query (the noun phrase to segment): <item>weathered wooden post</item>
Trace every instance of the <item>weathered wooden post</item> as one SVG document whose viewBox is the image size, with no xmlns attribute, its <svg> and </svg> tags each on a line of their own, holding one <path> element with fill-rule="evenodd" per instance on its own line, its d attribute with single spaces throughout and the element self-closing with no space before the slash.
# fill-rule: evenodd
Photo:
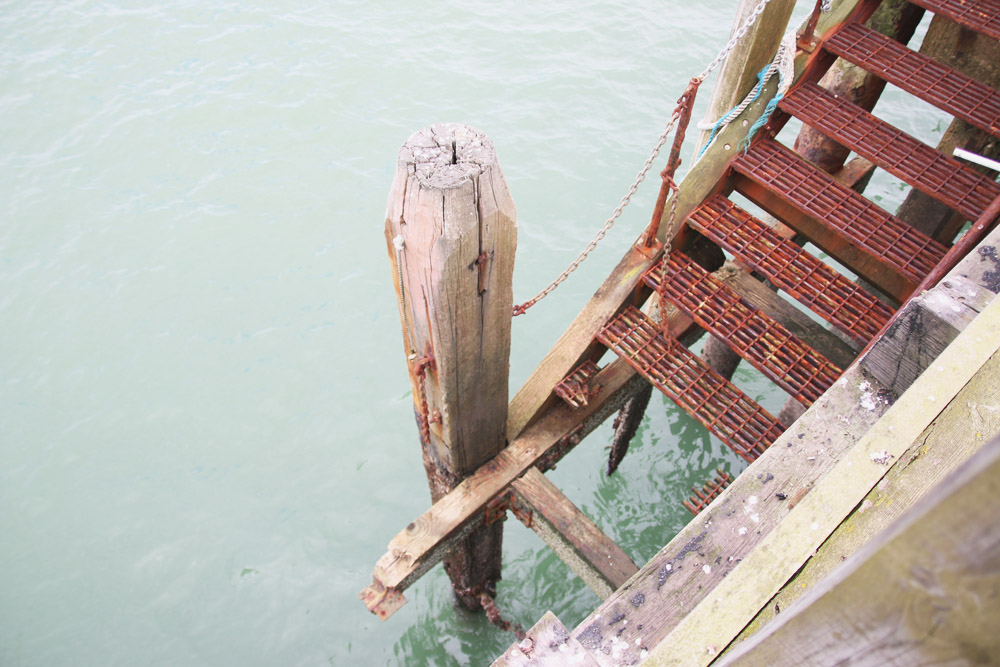
<svg viewBox="0 0 1000 667">
<path fill-rule="evenodd" d="M 490 139 L 479 131 L 462 124 L 435 124 L 412 135 L 399 151 L 396 175 L 388 199 L 385 232 L 397 295 L 416 416 L 432 501 L 436 501 L 506 446 L 510 336 L 513 300 L 512 278 L 516 241 L 516 211 Z M 480 593 L 493 597 L 500 574 L 502 522 L 480 528 L 458 543 L 443 563 L 459 599 L 469 609 L 481 608 Z"/>
</svg>

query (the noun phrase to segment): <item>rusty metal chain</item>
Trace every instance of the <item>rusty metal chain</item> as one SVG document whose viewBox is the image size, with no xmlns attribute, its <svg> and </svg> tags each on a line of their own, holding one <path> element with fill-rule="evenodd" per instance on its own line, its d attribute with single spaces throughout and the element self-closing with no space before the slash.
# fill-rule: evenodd
<svg viewBox="0 0 1000 667">
<path fill-rule="evenodd" d="M 676 124 L 682 119 L 684 96 L 678 105 L 635 179 L 618 205 L 593 239 L 570 265 L 553 281 L 545 288 L 529 300 L 513 307 L 513 316 L 521 315 L 551 292 L 569 277 L 590 254 L 613 226 L 631 200 L 648 173 Z M 700 83 L 726 59 L 735 47 L 746 35 L 771 0 L 761 0 L 719 53 L 703 72 L 692 80 Z M 676 197 L 673 197 L 670 224 L 672 229 L 673 213 L 676 209 Z"/>
</svg>

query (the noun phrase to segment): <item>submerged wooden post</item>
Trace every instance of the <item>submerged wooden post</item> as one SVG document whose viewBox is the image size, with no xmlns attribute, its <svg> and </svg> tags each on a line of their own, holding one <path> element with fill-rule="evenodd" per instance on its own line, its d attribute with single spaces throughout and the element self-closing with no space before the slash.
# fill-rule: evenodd
<svg viewBox="0 0 1000 667">
<path fill-rule="evenodd" d="M 413 134 L 399 151 L 395 178 L 388 199 L 385 231 L 402 324 L 403 337 L 423 455 L 433 503 L 506 446 L 510 333 L 513 301 L 512 278 L 516 241 L 516 211 L 490 138 L 465 124 L 437 124 Z M 493 596 L 500 573 L 502 522 L 478 528 L 455 547 L 443 563 L 459 599 L 468 609 L 480 609 L 479 593 Z"/>
</svg>

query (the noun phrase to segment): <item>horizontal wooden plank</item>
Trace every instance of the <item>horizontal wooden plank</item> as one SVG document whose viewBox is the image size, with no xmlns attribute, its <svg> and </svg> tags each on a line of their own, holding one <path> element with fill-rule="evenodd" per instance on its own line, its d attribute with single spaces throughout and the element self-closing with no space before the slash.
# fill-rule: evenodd
<svg viewBox="0 0 1000 667">
<path fill-rule="evenodd" d="M 588 652 L 573 638 L 565 627 L 552 612 L 548 611 L 526 634 L 525 639 L 513 645 L 503 654 L 492 663 L 492 667 L 563 667 L 567 665 L 578 665 L 582 667 L 594 667 L 598 664 Z"/>
<path fill-rule="evenodd" d="M 531 468 L 520 478 L 513 482 L 512 489 L 527 524 L 601 599 L 605 599 L 639 570 L 628 555 L 536 468 Z M 531 515 L 523 514 L 526 509 Z"/>
<path fill-rule="evenodd" d="M 898 460 L 927 426 L 997 350 L 1000 345 L 1000 300 L 996 300 L 977 318 L 914 384 L 858 442 L 840 456 L 832 470 L 789 510 L 782 520 L 685 616 L 650 655 L 652 665 L 708 665 L 720 649 L 728 645 L 759 611 L 804 564 L 834 530 L 884 476 L 887 469 L 886 461 Z M 756 473 L 753 464 L 743 475 Z"/>
<path fill-rule="evenodd" d="M 963 464 L 988 441 L 1000 434 L 1000 411 L 996 405 L 996 396 L 1000 395 L 1000 353 L 994 355 L 891 468 L 880 482 L 827 540 L 801 571 L 783 587 L 779 594 L 769 601 L 736 640 L 742 642 L 757 632 L 780 613 L 787 611 L 796 600 L 833 571 L 871 539 L 897 522 L 903 514 L 945 478 Z"/>
<path fill-rule="evenodd" d="M 1000 513 L 1000 439 L 995 439 L 894 524 L 804 596 L 801 600 L 720 664 L 730 667 L 813 665 L 818 667 L 849 664 L 863 666 L 902 664 L 969 664 L 991 662 L 1000 652 L 1000 549 L 1000 524 L 995 520 Z"/>
<path fill-rule="evenodd" d="M 639 661 L 642 649 L 658 645 L 675 625 L 726 576 L 788 512 L 788 506 L 799 502 L 821 476 L 832 469 L 839 454 L 854 444 L 887 408 L 891 398 L 854 366 L 753 464 L 734 480 L 726 492 L 692 521 L 641 568 L 639 573 L 576 626 L 573 635 L 607 667 L 617 664 L 601 658 L 602 649 L 612 650 L 612 637 L 629 644 L 620 659 Z"/>
</svg>

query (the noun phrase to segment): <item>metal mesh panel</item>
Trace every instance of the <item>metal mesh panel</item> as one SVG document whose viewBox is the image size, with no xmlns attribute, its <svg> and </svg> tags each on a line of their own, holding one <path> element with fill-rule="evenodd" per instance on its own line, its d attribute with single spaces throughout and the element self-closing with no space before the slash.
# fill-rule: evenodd
<svg viewBox="0 0 1000 667">
<path fill-rule="evenodd" d="M 1000 40 L 1000 3 L 996 0 L 910 0 L 915 4 L 924 8 L 936 14 L 943 14 L 958 23 L 996 39 Z"/>
<path fill-rule="evenodd" d="M 742 357 L 801 402 L 808 406 L 817 400 L 840 376 L 840 369 L 806 345 L 779 323 L 744 300 L 719 280 L 678 251 L 673 251 L 661 283 L 661 265 L 654 266 L 645 276 L 646 282 L 694 319 L 699 325 L 722 339 Z"/>
<path fill-rule="evenodd" d="M 597 339 L 625 360 L 651 383 L 721 439 L 735 452 L 748 461 L 753 461 L 782 433 L 783 427 L 777 420 L 672 337 L 664 337 L 653 323 L 638 309 L 629 306 L 601 330 Z"/>
<path fill-rule="evenodd" d="M 892 315 L 892 310 L 878 299 L 792 242 L 787 240 L 721 195 L 716 195 L 708 200 L 689 217 L 688 223 L 739 259 L 765 275 L 772 282 L 859 343 L 865 344 L 880 331 Z"/>
<path fill-rule="evenodd" d="M 796 207 L 805 214 L 822 222 L 871 254 L 888 262 L 914 282 L 919 282 L 945 254 L 946 247 L 924 235 L 804 160 L 773 140 L 765 139 L 754 143 L 748 151 L 738 156 L 732 164 L 735 169 Z"/>
<path fill-rule="evenodd" d="M 1000 95 L 988 86 L 918 53 L 875 31 L 858 24 L 850 24 L 835 33 L 824 45 L 825 49 L 858 65 L 906 91 L 971 124 L 1000 138 Z"/>
<path fill-rule="evenodd" d="M 1000 192 L 1000 185 L 953 158 L 945 155 L 886 123 L 849 101 L 836 97 L 815 84 L 806 84 L 782 100 L 779 106 L 808 124 L 920 190 L 959 212 L 968 219 L 975 220 Z"/>
</svg>

